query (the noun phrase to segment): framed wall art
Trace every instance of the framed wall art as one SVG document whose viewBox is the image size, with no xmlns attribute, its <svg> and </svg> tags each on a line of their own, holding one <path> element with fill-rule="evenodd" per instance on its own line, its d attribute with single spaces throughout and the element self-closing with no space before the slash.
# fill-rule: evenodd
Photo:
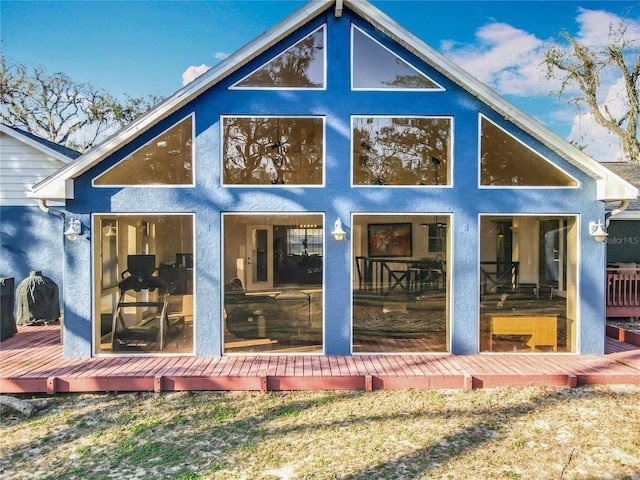
<svg viewBox="0 0 640 480">
<path fill-rule="evenodd" d="M 412 257 L 412 223 L 385 223 L 383 224 L 368 224 L 368 245 L 369 257 Z"/>
</svg>

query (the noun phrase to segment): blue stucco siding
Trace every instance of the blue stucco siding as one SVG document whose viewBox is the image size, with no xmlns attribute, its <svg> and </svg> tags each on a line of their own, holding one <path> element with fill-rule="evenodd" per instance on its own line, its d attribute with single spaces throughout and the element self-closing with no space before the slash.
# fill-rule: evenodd
<svg viewBox="0 0 640 480">
<path fill-rule="evenodd" d="M 43 212 L 39 207 L 13 206 L 2 206 L 0 210 L 0 277 L 14 277 L 16 288 L 19 282 L 29 276 L 31 271 L 38 270 L 55 282 L 58 286 L 60 295 L 63 296 L 64 281 L 63 270 L 63 237 L 64 225 L 61 217 Z"/>
<path fill-rule="evenodd" d="M 352 254 L 350 242 L 336 242 L 329 233 L 336 218 L 340 216 L 349 235 L 353 213 L 430 213 L 451 215 L 451 334 L 451 352 L 455 354 L 477 354 L 479 346 L 479 218 L 486 214 L 578 215 L 581 263 L 579 268 L 578 329 L 580 353 L 604 353 L 604 244 L 595 243 L 586 232 L 589 221 L 604 219 L 604 205 L 596 200 L 595 181 L 495 112 L 453 82 L 406 51 L 399 51 L 390 40 L 374 35 L 445 88 L 444 92 L 350 91 L 350 20 L 365 28 L 367 24 L 347 11 L 337 19 L 330 10 L 295 33 L 295 38 L 282 42 L 216 85 L 75 180 L 75 197 L 65 208 L 89 227 L 92 213 L 189 213 L 195 215 L 195 279 L 196 317 L 195 354 L 218 355 L 222 352 L 222 214 L 228 212 L 320 212 L 325 214 L 325 329 L 325 353 L 347 355 L 351 347 L 351 282 Z M 221 115 L 317 115 L 325 118 L 325 185 L 316 187 L 221 187 Z M 391 188 L 351 187 L 351 115 L 427 115 L 452 117 L 454 142 L 451 186 Z M 195 187 L 93 188 L 91 180 L 191 112 L 195 112 Z M 580 181 L 580 188 L 548 189 L 487 189 L 478 187 L 478 133 L 480 112 Z M 226 88 L 326 21 L 327 25 L 327 90 L 230 90 Z M 91 356 L 92 280 L 92 242 L 90 233 L 76 242 L 66 242 L 65 281 L 65 356 Z"/>
</svg>

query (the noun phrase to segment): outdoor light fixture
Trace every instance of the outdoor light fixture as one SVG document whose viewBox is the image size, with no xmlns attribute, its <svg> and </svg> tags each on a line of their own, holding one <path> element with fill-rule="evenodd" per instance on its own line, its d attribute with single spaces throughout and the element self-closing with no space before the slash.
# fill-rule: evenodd
<svg viewBox="0 0 640 480">
<path fill-rule="evenodd" d="M 117 232 L 116 228 L 113 224 L 109 224 L 106 228 L 105 237 L 113 237 L 117 236 Z"/>
<path fill-rule="evenodd" d="M 82 227 L 81 223 L 79 219 L 74 219 L 72 218 L 69 222 L 68 227 L 64 234 L 70 241 L 75 241 L 82 233 Z"/>
<path fill-rule="evenodd" d="M 599 219 L 597 223 L 592 221 L 589 224 L 589 234 L 598 242 L 602 242 L 607 238 L 608 234 L 604 228 L 600 220 Z"/>
<path fill-rule="evenodd" d="M 339 241 L 343 240 L 345 237 L 346 233 L 343 229 L 342 223 L 339 217 L 335 222 L 334 226 L 334 230 L 330 234 L 334 235 L 335 239 Z"/>
</svg>

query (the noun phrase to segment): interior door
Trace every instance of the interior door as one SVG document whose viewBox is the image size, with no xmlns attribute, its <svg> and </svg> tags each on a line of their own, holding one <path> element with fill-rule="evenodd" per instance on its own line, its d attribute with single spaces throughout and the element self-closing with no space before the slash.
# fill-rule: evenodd
<svg viewBox="0 0 640 480">
<path fill-rule="evenodd" d="M 273 289 L 273 227 L 270 225 L 247 225 L 247 265 L 245 283 L 245 287 L 247 291 Z"/>
</svg>

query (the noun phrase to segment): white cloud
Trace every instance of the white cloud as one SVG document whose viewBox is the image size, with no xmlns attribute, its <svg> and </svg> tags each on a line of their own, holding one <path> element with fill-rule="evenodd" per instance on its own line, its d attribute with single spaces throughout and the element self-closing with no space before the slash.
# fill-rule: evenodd
<svg viewBox="0 0 640 480">
<path fill-rule="evenodd" d="M 182 77 L 182 82 L 183 86 L 186 85 L 202 74 L 209 70 L 210 67 L 204 64 L 198 66 L 190 66 L 183 72 Z"/>
<path fill-rule="evenodd" d="M 223 60 L 227 58 L 230 54 L 223 52 L 217 52 L 213 55 L 215 59 L 222 60 Z"/>
<path fill-rule="evenodd" d="M 479 28 L 476 33 L 476 45 L 455 44 L 449 41 L 441 43 L 441 49 L 444 54 L 489 86 L 502 94 L 515 96 L 546 95 L 549 90 L 549 86 L 542 83 L 543 75 L 538 66 L 542 60 L 544 51 L 550 44 L 538 38 L 534 35 L 504 23 L 492 23 Z"/>
<path fill-rule="evenodd" d="M 594 49 L 598 49 L 607 44 L 611 40 L 610 35 L 613 32 L 617 32 L 623 19 L 613 13 L 601 10 L 588 10 L 580 7 L 576 20 L 579 25 L 579 29 L 576 38 L 580 43 Z M 640 22 L 626 17 L 625 22 L 626 26 L 625 37 L 627 40 L 636 42 L 640 41 Z"/>
</svg>

